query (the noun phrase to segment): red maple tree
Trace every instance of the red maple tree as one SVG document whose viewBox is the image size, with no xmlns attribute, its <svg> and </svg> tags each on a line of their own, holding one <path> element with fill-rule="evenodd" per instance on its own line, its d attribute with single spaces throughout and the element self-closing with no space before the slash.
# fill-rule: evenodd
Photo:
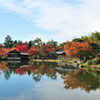
<svg viewBox="0 0 100 100">
<path fill-rule="evenodd" d="M 50 45 L 44 45 L 45 49 L 46 49 L 46 53 L 48 53 L 52 51 L 52 46 Z"/>
<path fill-rule="evenodd" d="M 30 48 L 28 51 L 29 54 L 36 55 L 39 50 L 39 49 L 33 47 L 35 46 L 33 46 L 31 47 Z"/>
<path fill-rule="evenodd" d="M 18 45 L 17 47 L 16 45 L 16 50 L 20 52 L 27 52 L 28 48 L 27 49 L 27 45 Z"/>
</svg>

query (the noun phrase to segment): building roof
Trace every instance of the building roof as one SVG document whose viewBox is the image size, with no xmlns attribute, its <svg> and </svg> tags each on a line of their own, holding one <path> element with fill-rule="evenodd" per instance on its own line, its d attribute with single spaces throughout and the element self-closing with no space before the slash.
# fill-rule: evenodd
<svg viewBox="0 0 100 100">
<path fill-rule="evenodd" d="M 56 54 L 65 54 L 65 51 L 56 51 Z"/>
<path fill-rule="evenodd" d="M 21 52 L 21 55 L 32 55 L 26 52 Z"/>
<path fill-rule="evenodd" d="M 54 52 L 59 55 L 61 54 L 65 54 L 65 53 L 64 49 L 59 49 Z"/>
<path fill-rule="evenodd" d="M 26 52 L 20 52 L 14 49 L 14 50 L 11 51 L 6 54 L 10 54 L 23 55 L 32 55 Z"/>
<path fill-rule="evenodd" d="M 15 54 L 20 55 L 21 53 L 14 49 L 14 50 L 11 51 L 6 54 Z"/>
<path fill-rule="evenodd" d="M 62 47 L 61 49 L 57 49 L 56 51 L 64 51 L 64 49 Z"/>
</svg>

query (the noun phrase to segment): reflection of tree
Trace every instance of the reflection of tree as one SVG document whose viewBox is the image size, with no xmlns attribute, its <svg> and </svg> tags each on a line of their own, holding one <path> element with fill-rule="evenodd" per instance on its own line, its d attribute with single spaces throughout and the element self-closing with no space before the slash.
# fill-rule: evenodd
<svg viewBox="0 0 100 100">
<path fill-rule="evenodd" d="M 1 62 L 0 65 L 0 69 L 5 71 L 8 70 L 10 69 L 6 66 L 7 64 L 7 62 Z"/>
<path fill-rule="evenodd" d="M 18 68 L 15 70 L 17 74 L 23 75 L 21 74 L 26 74 L 27 68 L 21 67 L 23 68 Z"/>
<path fill-rule="evenodd" d="M 65 87 L 66 89 L 70 89 L 71 88 L 72 89 L 79 88 L 79 87 L 84 90 L 88 92 L 92 90 L 95 90 L 99 88 L 100 86 L 100 80 L 99 82 L 100 78 L 93 76 L 95 75 L 89 74 L 86 70 L 80 69 L 77 71 L 78 72 L 66 74 L 64 81 L 64 84 L 66 84 Z"/>
<path fill-rule="evenodd" d="M 36 72 L 33 72 L 32 75 L 33 78 L 31 79 L 33 79 L 37 82 L 41 80 L 42 76 L 41 74 L 37 74 Z"/>
<path fill-rule="evenodd" d="M 47 76 L 54 80 L 58 79 L 57 78 L 56 71 L 54 71 L 45 75 L 47 75 Z"/>
<path fill-rule="evenodd" d="M 44 75 L 46 71 L 46 68 L 39 68 L 39 71 L 41 75 Z"/>
<path fill-rule="evenodd" d="M 0 65 L 0 69 L 3 70 L 4 74 L 4 76 L 6 79 L 7 81 L 10 77 L 10 74 L 13 72 L 6 66 L 7 64 L 7 62 L 1 62 Z"/>
<path fill-rule="evenodd" d="M 27 70 L 28 75 L 30 76 L 31 75 L 31 71 L 29 70 Z"/>
<path fill-rule="evenodd" d="M 7 81 L 10 77 L 10 74 L 12 74 L 12 71 L 11 70 L 8 70 L 4 71 L 4 76 L 6 79 Z"/>
<path fill-rule="evenodd" d="M 42 76 L 45 75 L 51 78 L 52 79 L 57 79 L 56 71 L 55 73 L 54 70 L 50 68 L 45 65 L 40 65 L 40 67 L 39 65 L 37 69 L 36 67 L 36 69 L 32 74 L 33 78 L 36 82 L 41 80 Z"/>
<path fill-rule="evenodd" d="M 0 69 L 3 69 L 4 74 L 6 79 L 9 79 L 10 75 L 12 72 L 13 70 L 13 74 L 18 74 L 23 75 L 28 74 L 30 76 L 31 74 L 32 78 L 33 79 L 37 82 L 41 80 L 42 76 L 44 76 L 45 75 L 53 80 L 56 80 L 57 78 L 57 74 L 58 72 L 61 76 L 61 78 L 64 78 L 66 73 L 67 72 L 62 72 L 58 71 L 55 69 L 54 68 L 55 63 L 54 65 L 51 65 L 53 63 L 46 64 L 48 63 L 39 63 L 38 66 L 35 62 L 35 64 L 27 65 L 26 64 L 24 68 L 24 65 L 22 66 L 22 63 L 18 65 L 20 66 L 20 65 L 23 67 L 18 68 L 20 67 L 16 67 L 16 63 L 13 63 L 13 65 L 13 66 L 14 67 L 10 67 L 11 66 L 12 66 L 12 63 L 11 65 L 9 65 L 9 67 L 10 68 L 6 67 L 7 63 L 0 63 Z M 50 65 L 53 67 L 51 69 L 49 66 Z"/>
</svg>

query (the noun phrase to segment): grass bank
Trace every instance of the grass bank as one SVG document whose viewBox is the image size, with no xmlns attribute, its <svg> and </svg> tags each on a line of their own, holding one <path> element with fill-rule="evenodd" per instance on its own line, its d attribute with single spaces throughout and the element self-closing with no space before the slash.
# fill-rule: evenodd
<svg viewBox="0 0 100 100">
<path fill-rule="evenodd" d="M 60 60 L 48 59 L 40 60 L 42 59 L 35 59 L 32 61 L 43 62 L 62 62 L 62 60 Z"/>
<path fill-rule="evenodd" d="M 7 60 L 8 57 L 0 56 L 0 60 Z"/>
<path fill-rule="evenodd" d="M 86 63 L 82 63 L 82 64 L 84 67 L 85 68 L 89 68 L 96 69 L 100 69 L 100 64 L 94 64 L 88 65 L 87 62 Z"/>
<path fill-rule="evenodd" d="M 66 64 L 68 65 L 72 65 L 76 63 L 76 64 L 84 66 L 82 67 L 84 68 L 97 69 L 99 70 L 100 68 L 100 58 L 95 58 L 91 60 L 87 60 L 87 62 L 82 62 L 78 59 L 72 59 L 66 60 Z"/>
</svg>

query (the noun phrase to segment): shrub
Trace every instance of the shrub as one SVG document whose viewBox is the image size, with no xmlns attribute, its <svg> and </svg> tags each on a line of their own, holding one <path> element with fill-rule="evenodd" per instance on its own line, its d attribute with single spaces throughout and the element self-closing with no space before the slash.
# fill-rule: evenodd
<svg viewBox="0 0 100 100">
<path fill-rule="evenodd" d="M 39 59 L 39 55 L 36 55 L 36 58 Z"/>
<path fill-rule="evenodd" d="M 92 65 L 92 60 L 88 60 L 87 63 L 88 65 Z"/>
<path fill-rule="evenodd" d="M 95 58 L 91 60 L 88 60 L 87 63 L 89 65 L 93 65 L 91 64 L 95 65 L 100 63 L 100 58 Z"/>
<path fill-rule="evenodd" d="M 94 65 L 98 64 L 98 61 L 94 59 L 93 61 L 92 59 L 92 62 Z"/>
<path fill-rule="evenodd" d="M 0 59 L 5 60 L 9 57 L 4 56 L 0 56 Z"/>
<path fill-rule="evenodd" d="M 95 58 L 93 59 L 92 60 L 93 64 L 96 65 L 94 64 L 99 64 L 100 63 L 100 59 L 99 58 Z"/>
</svg>

